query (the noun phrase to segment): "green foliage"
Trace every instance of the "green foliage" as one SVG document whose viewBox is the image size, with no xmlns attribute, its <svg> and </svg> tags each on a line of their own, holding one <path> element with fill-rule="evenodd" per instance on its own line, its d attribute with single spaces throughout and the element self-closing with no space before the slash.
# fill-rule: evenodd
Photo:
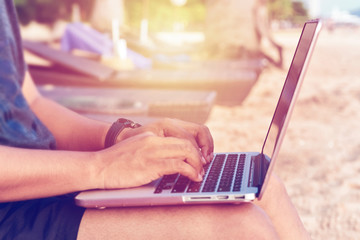
<svg viewBox="0 0 360 240">
<path fill-rule="evenodd" d="M 298 1 L 294 1 L 292 4 L 293 12 L 294 14 L 292 15 L 301 16 L 307 16 L 307 11 L 304 7 L 303 2 Z"/>
<path fill-rule="evenodd" d="M 126 16 L 126 21 L 129 26 L 135 28 L 139 28 L 140 26 L 141 19 L 147 16 L 149 23 L 149 31 L 172 30 L 174 22 L 182 21 L 187 28 L 195 28 L 202 25 L 205 17 L 205 7 L 202 0 L 189 0 L 185 6 L 181 7 L 173 6 L 169 0 L 124 0 Z M 71 13 L 71 5 L 75 3 L 79 4 L 81 9 L 85 12 L 85 18 L 90 15 L 94 1 L 95 0 L 13 0 L 17 9 L 20 21 L 22 24 L 26 24 L 34 20 L 42 23 L 46 23 L 50 24 L 54 22 L 58 19 L 70 19 Z M 148 6 L 145 11 L 146 1 Z"/>
<path fill-rule="evenodd" d="M 292 2 L 293 14 L 291 18 L 292 22 L 296 24 L 301 24 L 309 18 L 307 9 L 304 8 L 303 2 L 297 1 Z"/>
<path fill-rule="evenodd" d="M 43 23 L 51 24 L 59 19 L 69 19 L 71 15 L 71 8 L 72 4 L 77 3 L 85 13 L 89 13 L 91 10 L 93 4 L 93 0 L 14 0 L 15 5 L 18 13 L 19 19 L 22 24 L 27 24 L 31 21 L 37 21 Z"/>
<path fill-rule="evenodd" d="M 297 23 L 302 22 L 308 18 L 308 14 L 307 10 L 304 6 L 303 2 L 299 1 L 283 0 L 269 0 L 268 5 L 270 18 L 273 20 L 288 20 L 294 22 L 292 23 Z"/>
<path fill-rule="evenodd" d="M 148 4 L 146 4 L 146 0 L 141 1 L 137 0 L 125 0 L 126 23 L 133 28 L 140 28 L 140 23 L 142 18 L 148 18 L 149 22 L 149 27 L 150 31 L 165 31 L 172 30 L 175 22 L 182 22 L 185 26 L 186 29 L 194 29 L 201 27 L 204 21 L 205 17 L 205 7 L 202 0 L 188 0 L 187 4 L 181 7 L 177 7 L 172 5 L 170 0 L 148 0 Z"/>
<path fill-rule="evenodd" d="M 271 19 L 274 20 L 282 20 L 289 19 L 293 12 L 291 0 L 269 0 L 268 3 L 269 14 Z"/>
<path fill-rule="evenodd" d="M 14 4 L 18 6 L 23 5 L 25 5 L 27 1 L 28 0 L 14 0 Z"/>
</svg>

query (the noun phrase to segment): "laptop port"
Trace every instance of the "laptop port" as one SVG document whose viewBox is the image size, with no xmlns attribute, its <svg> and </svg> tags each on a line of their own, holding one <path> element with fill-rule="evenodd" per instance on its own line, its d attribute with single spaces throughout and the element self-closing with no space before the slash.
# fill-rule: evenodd
<svg viewBox="0 0 360 240">
<path fill-rule="evenodd" d="M 208 200 L 212 198 L 210 197 L 192 197 L 189 199 L 196 200 Z"/>
<path fill-rule="evenodd" d="M 245 199 L 245 196 L 241 195 L 243 196 L 235 196 L 235 199 Z"/>
<path fill-rule="evenodd" d="M 223 200 L 229 199 L 229 196 L 225 195 L 221 195 L 216 197 L 218 198 L 216 199 Z"/>
</svg>

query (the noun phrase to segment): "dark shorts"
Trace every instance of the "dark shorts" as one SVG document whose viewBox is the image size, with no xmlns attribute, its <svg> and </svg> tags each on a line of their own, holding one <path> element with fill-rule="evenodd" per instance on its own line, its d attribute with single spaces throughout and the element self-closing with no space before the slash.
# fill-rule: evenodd
<svg viewBox="0 0 360 240">
<path fill-rule="evenodd" d="M 0 239 L 23 240 L 43 240 L 48 239 L 61 240 L 76 240 L 80 222 L 84 213 L 85 209 L 78 207 L 74 204 L 73 197 L 74 197 L 71 193 L 70 195 L 26 201 L 7 203 L 0 203 Z"/>
</svg>

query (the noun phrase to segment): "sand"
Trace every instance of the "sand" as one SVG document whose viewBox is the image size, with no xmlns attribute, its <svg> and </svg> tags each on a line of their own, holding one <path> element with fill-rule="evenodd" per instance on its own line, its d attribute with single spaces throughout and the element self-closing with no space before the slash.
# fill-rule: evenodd
<svg viewBox="0 0 360 240">
<path fill-rule="evenodd" d="M 360 69 L 359 65 L 360 57 L 360 29 L 336 29 L 333 33 L 324 29 L 321 33 L 316 47 L 285 137 L 275 170 L 284 182 L 293 201 L 297 208 L 306 228 L 310 233 L 313 239 L 360 239 L 360 176 Z M 300 33 L 299 29 L 276 32 L 276 38 L 284 47 L 285 64 L 283 70 L 272 68 L 266 69 L 263 73 L 248 97 L 241 106 L 234 107 L 214 106 L 207 123 L 215 139 L 215 151 L 225 151 L 242 150 L 249 151 L 258 150 L 262 144 L 266 132 L 297 43 Z"/>
</svg>

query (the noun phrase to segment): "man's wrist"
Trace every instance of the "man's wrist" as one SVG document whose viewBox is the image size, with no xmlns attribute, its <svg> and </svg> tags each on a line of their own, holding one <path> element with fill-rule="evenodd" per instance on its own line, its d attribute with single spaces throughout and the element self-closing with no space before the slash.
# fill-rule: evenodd
<svg viewBox="0 0 360 240">
<path fill-rule="evenodd" d="M 123 118 L 119 118 L 118 120 L 113 123 L 107 132 L 107 133 L 105 138 L 104 147 L 107 148 L 115 144 L 116 144 L 117 140 L 118 137 L 123 130 L 127 128 L 136 128 L 141 126 L 141 125 L 130 120 Z"/>
</svg>

